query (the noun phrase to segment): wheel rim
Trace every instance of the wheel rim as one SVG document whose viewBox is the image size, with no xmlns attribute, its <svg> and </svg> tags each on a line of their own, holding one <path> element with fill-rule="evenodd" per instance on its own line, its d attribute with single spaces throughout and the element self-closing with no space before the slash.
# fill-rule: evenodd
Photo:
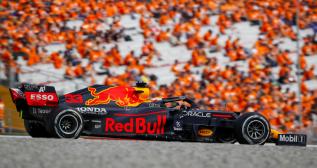
<svg viewBox="0 0 317 168">
<path fill-rule="evenodd" d="M 63 115 L 59 121 L 59 125 L 58 123 L 60 129 L 62 133 L 67 134 L 71 134 L 75 133 L 78 128 L 78 122 L 76 117 L 72 115 L 64 115 L 64 117 Z"/>
<path fill-rule="evenodd" d="M 264 123 L 258 120 L 253 120 L 255 121 L 252 121 L 248 124 L 247 129 L 247 133 L 249 137 L 255 140 L 261 139 L 264 136 L 265 132 L 265 127 Z"/>
</svg>

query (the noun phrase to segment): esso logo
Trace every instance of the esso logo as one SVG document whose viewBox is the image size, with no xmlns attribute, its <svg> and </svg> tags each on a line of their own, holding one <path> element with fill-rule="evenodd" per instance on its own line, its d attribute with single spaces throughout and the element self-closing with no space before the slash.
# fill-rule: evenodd
<svg viewBox="0 0 317 168">
<path fill-rule="evenodd" d="M 46 100 L 53 101 L 54 100 L 54 96 L 52 95 L 38 94 L 31 94 L 30 97 L 31 100 Z"/>
</svg>

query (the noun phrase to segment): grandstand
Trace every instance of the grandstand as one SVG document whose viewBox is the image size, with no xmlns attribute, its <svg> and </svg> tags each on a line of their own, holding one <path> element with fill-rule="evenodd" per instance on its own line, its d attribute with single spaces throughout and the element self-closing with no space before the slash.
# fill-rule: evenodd
<svg viewBox="0 0 317 168">
<path fill-rule="evenodd" d="M 61 95 L 92 84 L 133 84 L 138 80 L 147 81 L 153 92 L 153 96 L 161 97 L 183 95 L 202 100 L 198 103 L 206 108 L 216 108 L 225 104 L 228 110 L 239 111 L 258 111 L 267 116 L 274 127 L 284 131 L 297 131 L 301 128 L 299 124 L 299 115 L 303 114 L 304 127 L 311 127 L 312 114 L 316 113 L 317 87 L 316 73 L 317 55 L 316 31 L 312 25 L 317 25 L 317 2 L 310 0 L 302 0 L 299 6 L 300 48 L 303 83 L 301 87 L 303 108 L 301 112 L 298 111 L 296 68 L 297 55 L 296 44 L 296 4 L 291 0 L 279 0 L 275 1 L 265 0 L 254 1 L 244 0 L 188 0 L 170 1 L 166 0 L 146 1 L 107 1 L 55 0 L 53 1 L 22 1 L 16 2 L 2 1 L 0 7 L 0 30 L 2 69 L 10 67 L 16 72 L 20 82 L 54 85 Z M 1 71 L 0 78 L 8 78 L 7 72 Z"/>
</svg>

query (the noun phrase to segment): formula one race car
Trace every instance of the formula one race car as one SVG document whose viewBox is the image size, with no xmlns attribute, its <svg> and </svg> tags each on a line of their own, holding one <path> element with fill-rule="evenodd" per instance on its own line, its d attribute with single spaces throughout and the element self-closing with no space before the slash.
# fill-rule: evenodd
<svg viewBox="0 0 317 168">
<path fill-rule="evenodd" d="M 274 141 L 282 138 L 285 141 L 295 140 L 290 134 L 282 135 L 275 131 L 271 131 L 270 125 L 266 118 L 258 113 L 241 113 L 217 111 L 203 110 L 198 108 L 194 101 L 186 97 L 175 97 L 152 100 L 149 99 L 149 88 L 145 87 L 144 83 L 139 83 L 136 87 L 96 85 L 86 88 L 58 97 L 54 87 L 41 85 L 23 84 L 18 88 L 11 88 L 10 93 L 20 115 L 24 120 L 26 131 L 33 137 L 77 138 L 82 135 L 91 136 L 118 137 L 124 137 L 138 139 L 150 139 L 174 141 L 190 141 L 209 142 L 232 143 L 237 141 L 242 144 L 263 144 L 268 141 Z M 302 140 L 306 145 L 306 136 L 294 135 L 298 141 Z"/>
</svg>

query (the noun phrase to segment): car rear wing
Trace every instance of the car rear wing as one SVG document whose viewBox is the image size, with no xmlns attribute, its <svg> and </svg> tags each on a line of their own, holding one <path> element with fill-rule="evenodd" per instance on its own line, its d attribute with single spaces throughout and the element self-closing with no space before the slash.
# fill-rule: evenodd
<svg viewBox="0 0 317 168">
<path fill-rule="evenodd" d="M 37 85 L 24 83 L 18 88 L 11 88 L 9 89 L 13 102 L 18 106 L 17 102 L 20 101 L 25 101 L 28 106 L 40 107 L 41 106 L 57 106 L 58 104 L 58 96 L 53 86 Z"/>
</svg>

